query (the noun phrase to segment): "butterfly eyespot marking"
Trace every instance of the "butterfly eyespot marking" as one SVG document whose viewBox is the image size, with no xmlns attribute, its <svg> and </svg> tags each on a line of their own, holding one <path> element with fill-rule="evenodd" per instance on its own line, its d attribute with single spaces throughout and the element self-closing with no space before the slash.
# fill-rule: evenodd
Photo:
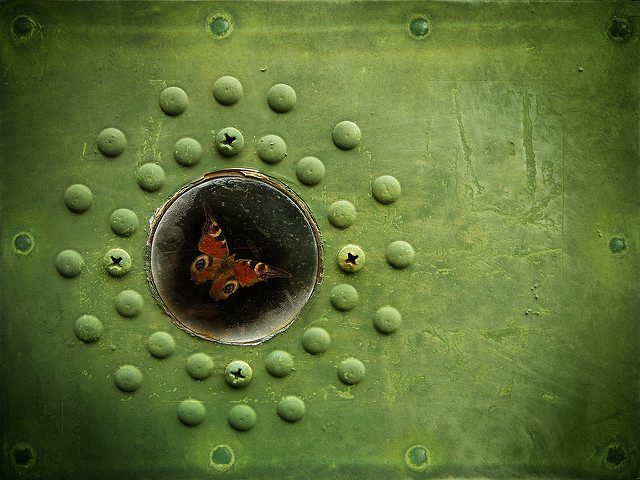
<svg viewBox="0 0 640 480">
<path fill-rule="evenodd" d="M 223 289 L 224 293 L 229 295 L 235 292 L 238 288 L 238 282 L 234 281 L 230 281 L 225 284 L 225 285 Z"/>
<path fill-rule="evenodd" d="M 192 264 L 192 268 L 200 272 L 204 271 L 209 265 L 209 258 L 205 255 L 200 255 L 200 256 L 196 258 Z"/>
<path fill-rule="evenodd" d="M 202 235 L 198 243 L 198 250 L 203 254 L 195 258 L 191 266 L 191 279 L 198 285 L 211 280 L 210 296 L 217 301 L 226 299 L 242 287 L 250 287 L 256 283 L 279 277 L 288 279 L 291 275 L 285 271 L 255 260 L 235 259 L 235 254 L 231 255 L 223 232 L 205 204 L 205 221 L 202 228 Z"/>
</svg>

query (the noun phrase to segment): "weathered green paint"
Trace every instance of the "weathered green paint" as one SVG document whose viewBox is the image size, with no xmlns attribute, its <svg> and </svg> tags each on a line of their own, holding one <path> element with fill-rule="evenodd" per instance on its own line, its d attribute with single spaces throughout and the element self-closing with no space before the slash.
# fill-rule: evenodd
<svg viewBox="0 0 640 480">
<path fill-rule="evenodd" d="M 0 326 L 1 478 L 401 478 L 482 477 L 635 478 L 640 467 L 639 351 L 640 231 L 638 2 L 86 2 L 14 2 L 0 4 L 1 321 Z M 253 167 L 286 183 L 302 197 L 317 218 L 324 240 L 325 278 L 299 319 L 289 329 L 257 347 L 231 347 L 196 339 L 177 329 L 150 295 L 143 266 L 149 217 L 176 190 L 207 172 L 230 167 Z M 246 146 L 233 158 L 222 157 L 214 148 L 214 134 L 228 126 L 242 131 Z M 274 165 L 259 160 L 256 143 L 266 134 L 278 135 L 285 141 L 288 157 Z M 227 74 L 240 80 L 244 92 L 235 105 L 220 105 L 213 96 L 214 81 Z M 365 250 L 368 261 L 356 275 L 344 273 L 333 259 L 350 242 Z M 339 150 L 331 139 L 334 126 L 347 119 L 358 125 L 362 138 L 352 150 Z M 372 198 L 372 181 L 390 174 L 401 184 L 401 197 L 387 206 Z M 134 211 L 141 224 L 129 237 L 117 237 L 109 226 L 109 216 L 120 207 Z M 131 270 L 122 277 L 109 277 L 102 264 L 105 253 L 118 247 L 131 254 Z M 174 145 L 182 138 L 193 138 L 203 146 L 200 161 L 187 168 L 173 160 Z M 252 366 L 253 379 L 238 390 L 224 383 L 224 366 L 238 358 Z M 414 261 L 404 269 L 392 269 L 385 257 L 387 246 L 402 239 L 415 249 Z M 277 83 L 292 86 L 296 107 L 282 114 L 271 109 L 266 94 Z M 118 315 L 113 298 L 126 289 L 143 295 L 142 313 L 131 319 Z M 187 109 L 172 117 L 160 109 L 160 93 L 175 85 L 189 97 Z M 275 349 L 291 353 L 296 369 L 282 379 L 269 375 L 264 364 Z M 332 341 L 321 355 L 311 355 L 303 349 L 302 334 L 312 326 L 326 329 Z M 249 404 L 258 417 L 250 431 L 235 431 L 226 420 L 232 405 Z M 386 305 L 397 309 L 403 319 L 396 332 L 383 336 L 374 327 L 374 313 Z M 333 309 L 329 294 L 338 283 L 354 286 L 360 299 L 352 311 Z M 93 196 L 89 208 L 75 214 L 65 205 L 65 191 L 73 184 L 86 185 Z M 131 394 L 117 389 L 113 374 L 122 364 L 139 368 L 143 383 Z M 295 166 L 304 157 L 317 157 L 325 167 L 320 183 L 301 184 Z M 76 321 L 85 314 L 99 318 L 103 327 L 96 342 L 83 343 L 75 336 Z M 78 277 L 64 278 L 56 269 L 56 256 L 67 249 L 77 251 L 83 260 Z M 338 378 L 339 363 L 354 356 L 367 371 L 358 385 L 346 386 Z M 214 362 L 213 374 L 201 381 L 186 372 L 188 356 L 205 352 Z M 157 331 L 170 332 L 176 347 L 167 358 L 153 358 L 146 343 Z M 340 199 L 352 203 L 348 220 L 337 229 L 326 219 L 329 206 Z M 107 128 L 118 128 L 117 149 L 98 150 L 98 135 Z M 277 414 L 295 410 L 300 420 L 289 423 Z M 24 233 L 33 248 L 15 242 Z"/>
</svg>

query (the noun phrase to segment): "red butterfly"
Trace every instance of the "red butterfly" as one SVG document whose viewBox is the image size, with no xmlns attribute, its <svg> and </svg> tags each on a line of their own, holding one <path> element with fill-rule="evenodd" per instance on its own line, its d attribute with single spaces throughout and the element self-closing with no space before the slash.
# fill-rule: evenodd
<svg viewBox="0 0 640 480">
<path fill-rule="evenodd" d="M 221 229 L 205 205 L 205 220 L 202 230 L 202 235 L 198 244 L 198 249 L 202 254 L 195 258 L 191 265 L 191 279 L 197 284 L 201 284 L 207 281 L 212 281 L 210 292 L 211 297 L 216 301 L 226 299 L 241 287 L 247 287 L 259 282 L 278 277 L 288 278 L 292 276 L 286 271 L 253 260 L 235 259 L 235 254 L 231 255 L 225 238 Z"/>
</svg>

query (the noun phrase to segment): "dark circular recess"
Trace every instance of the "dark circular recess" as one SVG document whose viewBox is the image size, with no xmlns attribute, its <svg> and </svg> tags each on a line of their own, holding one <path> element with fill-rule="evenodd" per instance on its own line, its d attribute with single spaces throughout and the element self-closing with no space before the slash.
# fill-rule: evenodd
<svg viewBox="0 0 640 480">
<path fill-rule="evenodd" d="M 30 234 L 26 233 L 20 233 L 14 237 L 14 245 L 17 250 L 22 253 L 28 253 L 32 250 L 33 246 L 33 238 Z"/>
<path fill-rule="evenodd" d="M 422 17 L 416 17 L 411 20 L 409 27 L 411 34 L 417 37 L 422 37 L 427 35 L 430 30 L 430 26 L 429 22 L 426 18 Z"/>
<path fill-rule="evenodd" d="M 35 24 L 33 20 L 29 17 L 25 15 L 20 15 L 15 17 L 12 23 L 12 31 L 15 36 L 19 38 L 26 38 L 30 37 L 34 34 L 35 28 Z"/>
<path fill-rule="evenodd" d="M 213 18 L 210 23 L 210 28 L 213 33 L 217 36 L 221 36 L 227 33 L 230 27 L 230 22 L 225 18 L 219 16 Z"/>
<path fill-rule="evenodd" d="M 610 38 L 616 42 L 623 43 L 627 42 L 634 34 L 633 25 L 629 19 L 625 17 L 614 17 L 611 21 L 608 31 Z"/>
<path fill-rule="evenodd" d="M 626 248 L 626 243 L 624 239 L 624 238 L 619 237 L 615 237 L 611 239 L 609 243 L 609 247 L 612 253 L 619 253 L 623 252 Z"/>
<path fill-rule="evenodd" d="M 613 468 L 619 468 L 626 462 L 627 458 L 627 454 L 623 446 L 619 444 L 612 444 L 607 447 L 605 454 L 605 458 L 608 465 Z"/>
<path fill-rule="evenodd" d="M 13 447 L 12 452 L 14 461 L 16 465 L 26 468 L 31 466 L 35 458 L 35 453 L 33 449 L 30 445 L 24 444 L 20 444 Z"/>
<path fill-rule="evenodd" d="M 264 341 L 287 328 L 291 324 L 310 297 L 322 276 L 321 242 L 317 225 L 306 205 L 281 182 L 251 169 L 227 169 L 208 174 L 177 192 L 157 211 L 152 220 L 146 255 L 147 275 L 154 295 L 177 326 L 200 338 L 228 344 L 253 345 Z M 201 270 L 204 264 L 213 265 L 215 256 L 198 250 L 207 212 L 218 224 L 227 243 L 229 253 L 237 260 L 250 260 L 268 265 L 272 271 L 279 269 L 284 275 L 257 282 L 249 286 L 239 287 L 225 299 L 214 300 L 212 287 L 217 280 L 217 296 L 236 279 L 231 259 L 227 261 L 227 268 L 209 268 L 207 279 L 198 284 L 192 277 L 192 271 Z"/>
</svg>

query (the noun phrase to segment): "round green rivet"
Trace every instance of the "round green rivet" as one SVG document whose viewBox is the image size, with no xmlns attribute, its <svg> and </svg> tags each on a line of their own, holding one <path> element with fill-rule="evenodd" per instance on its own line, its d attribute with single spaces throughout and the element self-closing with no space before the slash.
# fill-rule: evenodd
<svg viewBox="0 0 640 480">
<path fill-rule="evenodd" d="M 109 275 L 117 277 L 124 275 L 131 269 L 132 262 L 129 254 L 125 250 L 118 248 L 108 251 L 103 258 L 103 266 Z"/>
<path fill-rule="evenodd" d="M 294 360 L 289 352 L 277 350 L 270 353 L 266 361 L 266 369 L 272 376 L 280 378 L 287 376 L 294 370 Z"/>
<path fill-rule="evenodd" d="M 320 183 L 325 178 L 325 168 L 322 161 L 315 157 L 303 157 L 298 163 L 295 170 L 297 177 L 301 183 L 310 186 Z"/>
<path fill-rule="evenodd" d="M 309 353 L 315 355 L 325 352 L 329 348 L 331 341 L 330 335 L 325 329 L 318 327 L 311 327 L 305 331 L 302 337 L 302 344 L 304 349 Z"/>
<path fill-rule="evenodd" d="M 372 193 L 374 198 L 379 202 L 383 204 L 389 204 L 394 202 L 401 196 L 401 187 L 397 179 L 389 175 L 385 175 L 377 178 L 372 185 Z"/>
<path fill-rule="evenodd" d="M 355 307 L 358 302 L 359 298 L 357 291 L 353 286 L 346 284 L 341 284 L 336 286 L 331 290 L 330 297 L 331 304 L 337 309 L 341 311 L 348 311 Z"/>
<path fill-rule="evenodd" d="M 22 232 L 17 234 L 13 237 L 13 241 L 14 247 L 17 252 L 21 254 L 26 254 L 30 253 L 33 249 L 34 245 L 34 241 L 33 237 L 30 233 L 26 232 Z"/>
<path fill-rule="evenodd" d="M 121 390 L 127 392 L 132 392 L 136 390 L 141 386 L 143 378 L 141 371 L 136 367 L 132 365 L 124 365 L 119 367 L 115 373 L 114 378 L 117 387 Z"/>
<path fill-rule="evenodd" d="M 187 109 L 188 103 L 188 98 L 186 93 L 179 87 L 172 86 L 165 89 L 161 92 L 159 100 L 160 107 L 167 115 L 176 116 L 182 114 Z"/>
<path fill-rule="evenodd" d="M 376 311 L 373 317 L 373 323 L 376 329 L 381 333 L 386 334 L 390 334 L 397 331 L 402 321 L 402 317 L 398 310 L 390 306 L 384 306 Z"/>
<path fill-rule="evenodd" d="M 303 400 L 296 396 L 285 396 L 278 401 L 277 408 L 277 413 L 284 421 L 293 422 L 300 420 L 304 416 L 306 408 Z"/>
<path fill-rule="evenodd" d="M 412 36 L 418 38 L 422 38 L 427 36 L 430 32 L 430 21 L 425 17 L 419 16 L 411 19 L 409 23 L 409 30 Z"/>
<path fill-rule="evenodd" d="M 386 258 L 388 263 L 393 267 L 399 269 L 407 267 L 413 262 L 415 254 L 412 246 L 408 243 L 404 241 L 395 241 L 388 245 L 386 252 Z"/>
<path fill-rule="evenodd" d="M 337 260 L 338 264 L 343 271 L 351 273 L 359 271 L 363 266 L 365 262 L 365 252 L 357 245 L 349 244 L 341 248 L 337 255 Z"/>
<path fill-rule="evenodd" d="M 363 381 L 365 377 L 365 368 L 362 362 L 355 358 L 351 357 L 342 361 L 338 367 L 337 371 L 339 379 L 344 383 L 348 385 L 354 385 Z"/>
<path fill-rule="evenodd" d="M 293 109 L 297 100 L 296 92 L 291 86 L 284 84 L 275 84 L 269 91 L 267 95 L 267 102 L 271 109 L 279 113 L 285 113 Z"/>
<path fill-rule="evenodd" d="M 412 470 L 417 472 L 421 472 L 425 471 L 428 467 L 431 461 L 429 452 L 427 448 L 421 445 L 416 445 L 411 447 L 406 451 L 405 456 L 405 462 L 408 467 Z"/>
<path fill-rule="evenodd" d="M 220 104 L 228 106 L 237 103 L 243 95 L 243 89 L 241 83 L 237 78 L 230 76 L 223 76 L 216 80 L 213 86 L 213 93 L 214 97 Z"/>
<path fill-rule="evenodd" d="M 183 166 L 192 166 L 198 163 L 203 153 L 202 145 L 196 140 L 192 138 L 186 137 L 177 141 L 174 147 L 174 158 L 176 162 Z"/>
<path fill-rule="evenodd" d="M 139 224 L 137 215 L 129 209 L 122 208 L 114 211 L 111 215 L 109 220 L 111 229 L 116 235 L 126 237 L 131 235 L 135 231 Z"/>
<path fill-rule="evenodd" d="M 148 339 L 146 344 L 149 352 L 154 358 L 163 359 L 169 357 L 175 350 L 175 341 L 172 335 L 163 331 L 159 331 L 152 334 Z"/>
<path fill-rule="evenodd" d="M 93 195 L 90 189 L 84 185 L 80 184 L 73 184 L 64 192 L 64 202 L 69 210 L 75 213 L 82 213 L 88 210 L 92 206 L 93 200 Z"/>
<path fill-rule="evenodd" d="M 342 229 L 346 228 L 352 224 L 356 218 L 356 209 L 351 203 L 345 200 L 340 200 L 331 204 L 328 210 L 328 220 L 334 227 Z"/>
<path fill-rule="evenodd" d="M 133 290 L 124 290 L 115 296 L 115 307 L 119 314 L 129 318 L 137 316 L 142 310 L 144 304 L 142 296 L 137 292 Z"/>
<path fill-rule="evenodd" d="M 97 341 L 100 337 L 103 330 L 103 325 L 97 317 L 90 315 L 84 315 L 76 320 L 75 327 L 75 333 L 78 339 L 86 343 L 91 343 Z"/>
<path fill-rule="evenodd" d="M 226 127 L 218 132 L 215 138 L 215 144 L 218 151 L 223 155 L 229 157 L 236 155 L 244 148 L 244 139 L 242 133 L 238 130 L 232 127 Z"/>
<path fill-rule="evenodd" d="M 609 243 L 609 247 L 612 253 L 619 253 L 625 250 L 626 248 L 626 243 L 624 239 L 624 238 L 619 237 L 615 237 L 611 239 Z"/>
<path fill-rule="evenodd" d="M 115 128 L 106 128 L 98 135 L 97 144 L 98 149 L 107 157 L 115 157 L 119 155 L 124 151 L 126 144 L 126 139 L 123 132 Z"/>
<path fill-rule="evenodd" d="M 180 421 L 185 425 L 190 426 L 194 426 L 198 425 L 204 421 L 206 414 L 206 409 L 204 405 L 201 401 L 190 398 L 185 400 L 184 400 L 178 405 L 177 414 Z"/>
<path fill-rule="evenodd" d="M 215 365 L 213 359 L 208 355 L 204 353 L 194 353 L 188 357 L 186 367 L 187 373 L 193 378 L 197 380 L 203 380 L 209 377 L 213 373 Z"/>
<path fill-rule="evenodd" d="M 335 126 L 332 133 L 333 140 L 336 146 L 344 150 L 349 150 L 355 148 L 359 143 L 361 139 L 361 132 L 358 126 L 353 121 L 342 121 Z"/>
<path fill-rule="evenodd" d="M 213 448 L 210 455 L 210 466 L 216 470 L 221 472 L 225 472 L 231 468 L 235 462 L 235 455 L 231 447 L 227 445 L 219 445 Z"/>
<path fill-rule="evenodd" d="M 283 139 L 276 135 L 269 134 L 262 137 L 258 143 L 257 152 L 260 159 L 269 164 L 273 164 L 281 162 L 287 155 L 286 145 Z"/>
<path fill-rule="evenodd" d="M 256 412 L 249 406 L 240 404 L 231 408 L 228 414 L 228 422 L 233 428 L 239 431 L 245 431 L 251 429 L 254 425 L 257 419 Z"/>
<path fill-rule="evenodd" d="M 71 278 L 80 274 L 82 266 L 84 265 L 84 261 L 81 255 L 76 250 L 65 250 L 59 253 L 55 261 L 55 265 L 59 273 L 64 277 Z"/>
<path fill-rule="evenodd" d="M 136 179 L 139 186 L 144 190 L 148 192 L 153 192 L 159 190 L 163 185 L 165 183 L 166 177 L 165 173 L 161 166 L 153 163 L 146 163 L 139 167 L 136 174 Z"/>
<path fill-rule="evenodd" d="M 235 360 L 227 365 L 224 375 L 225 380 L 230 386 L 238 388 L 246 386 L 250 381 L 252 377 L 252 369 L 246 362 L 239 360 Z"/>
</svg>

